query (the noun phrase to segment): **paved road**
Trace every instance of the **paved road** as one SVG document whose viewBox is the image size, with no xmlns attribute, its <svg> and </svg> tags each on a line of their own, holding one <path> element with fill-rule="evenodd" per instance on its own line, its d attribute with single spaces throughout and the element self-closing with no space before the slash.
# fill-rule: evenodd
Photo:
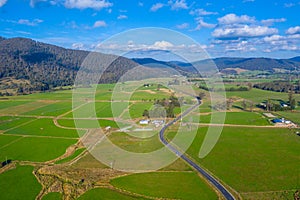
<svg viewBox="0 0 300 200">
<path fill-rule="evenodd" d="M 235 200 L 235 198 L 221 183 L 207 172 L 197 164 L 190 159 L 186 156 L 185 155 L 180 153 L 180 151 L 170 144 L 168 142 L 164 137 L 164 133 L 166 129 L 182 118 L 188 114 L 193 110 L 198 107 L 201 103 L 201 100 L 196 97 L 198 103 L 190 108 L 184 112 L 179 116 L 170 122 L 165 125 L 160 131 L 159 136 L 161 142 L 173 152 L 178 156 L 179 156 L 184 160 L 192 167 L 196 170 L 212 184 L 216 189 L 220 191 L 223 196 L 228 200 Z"/>
</svg>

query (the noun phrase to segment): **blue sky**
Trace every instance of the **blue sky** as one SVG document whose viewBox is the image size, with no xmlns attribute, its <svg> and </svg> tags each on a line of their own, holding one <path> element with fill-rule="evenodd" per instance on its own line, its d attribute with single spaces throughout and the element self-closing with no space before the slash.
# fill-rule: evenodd
<svg viewBox="0 0 300 200">
<path fill-rule="evenodd" d="M 98 44 L 113 35 L 133 28 L 152 27 L 160 27 L 178 31 L 190 37 L 196 41 L 213 57 L 227 56 L 288 58 L 300 55 L 300 22 L 299 18 L 300 0 L 277 0 L 273 1 L 259 0 L 204 1 L 186 0 L 118 0 L 33 0 L 29 1 L 23 0 L 0 0 L 0 35 L 7 38 L 16 37 L 25 37 L 69 48 L 84 49 L 90 50 Z M 168 50 L 172 48 L 176 48 L 176 44 L 166 40 L 161 40 L 148 45 L 158 44 L 157 47 L 163 50 Z"/>
</svg>

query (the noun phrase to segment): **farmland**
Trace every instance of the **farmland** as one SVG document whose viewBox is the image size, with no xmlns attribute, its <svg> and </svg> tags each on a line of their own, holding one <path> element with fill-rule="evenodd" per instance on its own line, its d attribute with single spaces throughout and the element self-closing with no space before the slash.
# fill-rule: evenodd
<svg viewBox="0 0 300 200">
<path fill-rule="evenodd" d="M 6 171 L 0 174 L 0 184 L 9 176 L 26 173 L 28 184 L 32 184 L 37 190 L 27 194 L 36 197 L 41 190 L 41 185 L 49 187 L 49 191 L 42 193 L 42 199 L 59 199 L 63 198 L 80 199 L 102 198 L 107 199 L 141 199 L 158 198 L 181 199 L 217 199 L 219 194 L 214 191 L 210 185 L 180 158 L 157 172 L 133 174 L 129 173 L 125 174 L 101 163 L 89 153 L 78 139 L 91 129 L 103 129 L 112 143 L 126 151 L 138 153 L 147 153 L 160 149 L 163 145 L 159 140 L 158 135 L 160 128 L 153 125 L 141 125 L 137 122 L 143 118 L 144 110 L 151 110 L 156 100 L 169 98 L 171 94 L 169 90 L 163 87 L 158 90 L 156 85 L 145 87 L 138 87 L 134 84 L 124 83 L 121 89 L 115 84 L 109 84 L 95 85 L 90 88 L 80 88 L 77 92 L 83 96 L 72 103 L 72 91 L 68 90 L 45 93 L 39 93 L 23 96 L 14 96 L 0 101 L 0 158 L 2 162 L 8 159 L 13 161 L 13 165 L 21 165 Z M 183 124 L 190 124 L 198 129 L 196 137 L 186 154 L 210 172 L 229 188 L 244 199 L 280 199 L 286 195 L 290 197 L 299 186 L 299 172 L 298 168 L 300 161 L 298 157 L 300 137 L 295 134 L 298 129 L 277 128 L 263 115 L 264 111 L 255 105 L 267 100 L 267 97 L 287 101 L 287 94 L 253 89 L 249 91 L 227 92 L 227 98 L 234 98 L 233 106 L 228 110 L 214 110 L 211 106 L 208 92 L 196 88 L 196 92 L 205 92 L 206 96 L 201 106 L 182 120 Z M 221 136 L 217 144 L 210 154 L 202 160 L 197 156 L 212 116 L 220 120 L 224 113 L 226 116 Z M 292 112 L 288 111 L 272 112 L 275 116 L 288 118 L 295 122 L 299 122 L 297 109 Z M 182 107 L 176 107 L 173 113 L 178 114 L 193 104 L 193 99 L 186 97 Z M 242 100 L 253 101 L 255 104 L 253 110 L 243 110 Z M 179 123 L 167 130 L 167 136 L 170 140 L 177 130 Z M 129 88 L 137 89 L 128 100 L 122 100 L 126 95 Z M 96 90 L 95 99 L 85 93 Z M 214 120 L 215 124 L 210 127 L 212 130 L 223 121 Z M 33 176 L 32 171 L 36 172 L 37 178 Z M 6 199 L 19 199 L 15 196 Z M 233 83 L 225 87 L 234 87 Z M 114 89 L 118 91 L 118 95 L 114 94 Z M 180 138 L 184 139 L 184 130 Z M 300 100 L 299 95 L 295 95 L 296 99 Z M 58 184 L 61 189 L 57 189 Z"/>
</svg>

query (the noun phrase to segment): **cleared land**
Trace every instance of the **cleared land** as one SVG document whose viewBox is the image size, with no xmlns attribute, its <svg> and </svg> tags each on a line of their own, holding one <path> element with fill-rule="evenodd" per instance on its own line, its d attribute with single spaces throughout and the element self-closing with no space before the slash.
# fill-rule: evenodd
<svg viewBox="0 0 300 200">
<path fill-rule="evenodd" d="M 193 172 L 156 172 L 152 173 L 135 174 L 126 176 L 114 179 L 111 182 L 114 186 L 122 189 L 136 193 L 141 194 L 152 197 L 161 198 L 187 199 L 216 199 L 217 197 L 215 193 Z"/>
<path fill-rule="evenodd" d="M 38 194 L 42 188 L 42 187 L 37 180 L 33 174 L 32 175 L 33 167 L 31 166 L 17 166 L 17 168 L 5 172 L 1 174 L 0 175 L 0 199 L 11 200 L 15 200 L 34 199 Z"/>
</svg>

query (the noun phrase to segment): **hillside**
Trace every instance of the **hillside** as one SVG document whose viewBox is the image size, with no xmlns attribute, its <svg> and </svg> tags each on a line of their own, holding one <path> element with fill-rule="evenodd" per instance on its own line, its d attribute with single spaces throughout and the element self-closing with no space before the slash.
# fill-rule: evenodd
<svg viewBox="0 0 300 200">
<path fill-rule="evenodd" d="M 76 74 L 85 58 L 91 52 L 85 51 L 67 49 L 60 47 L 35 41 L 30 39 L 22 38 L 14 38 L 10 39 L 0 38 L 0 90 L 5 91 L 5 95 L 9 95 L 11 89 L 18 89 L 18 93 L 30 93 L 33 91 L 44 91 L 52 88 L 70 85 L 72 85 L 76 76 Z M 108 68 L 99 82 L 106 83 L 116 82 L 123 73 L 137 65 L 135 62 L 123 57 L 118 57 Z M 97 56 L 104 60 L 108 55 L 98 53 Z"/>
</svg>

